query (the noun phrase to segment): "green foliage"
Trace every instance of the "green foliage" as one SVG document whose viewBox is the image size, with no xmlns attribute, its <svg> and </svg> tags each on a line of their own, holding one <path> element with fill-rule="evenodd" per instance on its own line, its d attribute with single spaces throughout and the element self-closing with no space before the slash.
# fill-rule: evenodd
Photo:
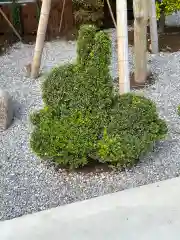
<svg viewBox="0 0 180 240">
<path fill-rule="evenodd" d="M 96 28 L 92 25 L 90 25 L 87 29 L 86 25 L 81 27 L 81 32 L 80 30 L 79 35 L 77 49 L 77 55 L 78 57 L 77 62 L 82 64 L 86 63 L 87 60 L 88 62 L 89 55 L 91 51 L 94 44 L 94 37 L 96 32 Z"/>
<path fill-rule="evenodd" d="M 73 0 L 73 2 L 75 9 L 78 9 L 82 7 L 83 8 L 89 10 L 87 9 L 92 9 L 96 10 L 99 9 L 99 8 L 104 6 L 104 1 L 102 0 Z"/>
<path fill-rule="evenodd" d="M 73 88 L 74 84 L 76 71 L 75 70 L 76 66 L 72 64 L 67 64 L 69 65 L 65 65 L 58 67 L 54 68 L 47 78 L 45 82 L 43 84 L 43 99 L 46 105 L 51 106 L 55 106 L 56 108 L 57 104 L 59 107 L 63 105 L 64 104 L 67 106 L 71 97 L 71 89 Z"/>
<path fill-rule="evenodd" d="M 112 109 L 111 114 L 111 119 L 108 127 L 104 129 L 104 133 L 102 138 L 98 144 L 98 154 L 102 161 L 106 161 L 110 164 L 118 166 L 118 167 L 131 166 L 137 161 L 142 154 L 146 153 L 155 141 L 159 140 L 164 138 L 167 132 L 167 127 L 164 121 L 159 118 L 157 113 L 155 104 L 151 101 L 142 96 L 137 96 L 133 94 L 126 94 L 121 96 Z"/>
<path fill-rule="evenodd" d="M 180 9 L 180 0 L 162 0 L 162 1 L 160 4 L 157 0 L 156 4 L 157 12 L 157 16 L 159 19 L 161 11 L 165 11 L 164 12 L 166 16 L 171 14 L 176 11 L 179 11 Z"/>
<path fill-rule="evenodd" d="M 40 15 L 41 7 L 38 1 L 36 1 L 36 16 L 39 23 Z"/>
<path fill-rule="evenodd" d="M 31 137 L 31 147 L 38 156 L 52 159 L 58 164 L 76 168 L 88 164 L 89 158 L 95 158 L 114 166 L 121 167 L 132 165 L 141 155 L 147 151 L 155 141 L 163 138 L 167 131 L 166 124 L 158 118 L 155 105 L 149 99 L 132 94 L 128 94 L 118 97 L 113 91 L 112 79 L 109 72 L 111 45 L 107 34 L 101 31 L 97 33 L 95 28 L 91 26 L 83 26 L 80 30 L 77 51 L 77 61 L 73 64 L 69 64 L 55 68 L 48 76 L 43 85 L 43 99 L 45 103 L 45 107 L 31 116 L 31 120 L 35 127 Z"/>
<path fill-rule="evenodd" d="M 178 115 L 180 116 L 180 104 L 177 108 Z"/>
<path fill-rule="evenodd" d="M 102 24 L 102 20 L 104 16 L 103 11 L 104 0 L 73 0 L 74 11 L 75 21 L 77 26 L 79 26 L 85 24 L 94 24 L 97 26 L 101 26 Z"/>
<path fill-rule="evenodd" d="M 78 111 L 73 111 L 68 115 L 60 118 L 56 116 L 48 115 L 45 116 L 40 120 L 38 128 L 33 133 L 32 138 L 31 145 L 34 151 L 41 157 L 53 157 L 58 164 L 65 165 L 70 165 L 70 167 L 75 168 L 87 164 L 87 156 L 90 152 L 94 150 L 97 139 L 97 133 L 98 129 L 96 126 L 97 118 L 95 115 L 94 117 L 89 113 L 84 114 L 80 111 L 76 110 Z"/>
</svg>

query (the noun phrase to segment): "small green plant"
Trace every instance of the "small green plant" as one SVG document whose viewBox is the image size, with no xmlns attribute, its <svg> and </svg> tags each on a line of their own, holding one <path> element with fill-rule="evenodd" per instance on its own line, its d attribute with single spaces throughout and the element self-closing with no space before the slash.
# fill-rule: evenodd
<svg viewBox="0 0 180 240">
<path fill-rule="evenodd" d="M 112 79 L 109 72 L 109 67 L 111 54 L 111 44 L 107 34 L 101 31 L 97 32 L 93 26 L 82 26 L 80 30 L 77 49 L 77 61 L 73 64 L 67 64 L 53 69 L 43 84 L 43 98 L 45 105 L 43 109 L 31 116 L 31 120 L 35 127 L 31 137 L 31 147 L 39 157 L 53 159 L 56 163 L 73 168 L 77 168 L 88 164 L 89 159 L 94 160 L 95 159 L 117 167 L 121 167 L 133 165 L 139 158 L 143 154 L 151 147 L 154 142 L 162 138 L 166 135 L 167 129 L 165 122 L 159 119 L 154 103 L 144 97 L 131 94 L 127 94 L 120 96 L 116 95 L 113 89 Z"/>
<path fill-rule="evenodd" d="M 180 105 L 178 105 L 177 110 L 178 115 L 180 116 Z"/>
</svg>

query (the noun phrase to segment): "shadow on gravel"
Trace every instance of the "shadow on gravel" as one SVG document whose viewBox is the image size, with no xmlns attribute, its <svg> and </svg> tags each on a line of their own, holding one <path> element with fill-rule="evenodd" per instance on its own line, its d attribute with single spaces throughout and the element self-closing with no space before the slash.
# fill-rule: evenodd
<svg viewBox="0 0 180 240">
<path fill-rule="evenodd" d="M 24 104 L 19 103 L 17 100 L 13 100 L 12 104 L 13 106 L 14 114 L 14 118 L 16 118 L 20 120 L 21 120 L 24 114 L 24 109 L 26 108 Z"/>
</svg>

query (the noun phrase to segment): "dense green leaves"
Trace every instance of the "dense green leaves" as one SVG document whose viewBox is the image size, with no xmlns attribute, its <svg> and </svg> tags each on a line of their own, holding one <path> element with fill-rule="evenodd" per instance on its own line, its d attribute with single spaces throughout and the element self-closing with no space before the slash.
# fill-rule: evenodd
<svg viewBox="0 0 180 240">
<path fill-rule="evenodd" d="M 94 157 L 100 161 L 119 167 L 129 166 L 135 163 L 141 155 L 147 151 L 155 141 L 163 138 L 167 131 L 166 125 L 158 116 L 155 105 L 149 99 L 131 94 L 119 96 L 114 93 L 112 81 L 109 70 L 111 47 L 110 41 L 107 34 L 101 31 L 97 33 L 94 27 L 90 26 L 83 26 L 80 30 L 77 49 L 77 59 L 76 63 L 62 66 L 53 69 L 43 84 L 43 99 L 46 107 L 31 116 L 31 120 L 35 127 L 31 137 L 31 146 L 38 156 L 51 159 L 59 164 L 75 168 L 88 164 L 89 159 Z"/>
<path fill-rule="evenodd" d="M 156 3 L 157 11 L 157 15 L 159 19 L 160 15 L 161 11 L 162 11 L 166 14 L 164 15 L 169 15 L 176 11 L 179 11 L 180 9 L 180 0 L 162 0 L 161 2 L 157 1 Z"/>
<path fill-rule="evenodd" d="M 165 122 L 159 119 L 156 110 L 156 106 L 150 100 L 145 98 L 141 96 L 137 96 L 133 94 L 126 94 L 121 96 L 120 96 L 118 100 L 113 107 L 111 111 L 111 118 L 108 126 L 105 130 L 102 138 L 98 144 L 98 151 L 100 158 L 114 165 L 122 167 L 132 165 L 137 161 L 142 154 L 146 153 L 155 141 L 164 138 L 167 131 L 167 128 Z"/>
<path fill-rule="evenodd" d="M 86 64 L 87 60 L 88 62 L 89 55 L 92 50 L 93 44 L 94 46 L 95 41 L 94 37 L 96 33 L 96 27 L 92 25 L 89 25 L 89 27 L 83 26 L 81 28 L 81 32 L 80 30 L 79 35 L 77 49 L 77 62 L 80 64 Z"/>
<path fill-rule="evenodd" d="M 83 24 L 94 24 L 97 26 L 101 26 L 104 15 L 103 11 L 104 1 L 102 0 L 73 0 L 74 12 L 76 26 L 79 26 Z"/>
</svg>

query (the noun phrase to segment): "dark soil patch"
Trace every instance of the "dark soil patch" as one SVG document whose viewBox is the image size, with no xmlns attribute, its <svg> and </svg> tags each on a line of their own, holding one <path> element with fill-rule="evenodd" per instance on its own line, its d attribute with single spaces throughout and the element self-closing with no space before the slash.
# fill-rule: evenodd
<svg viewBox="0 0 180 240">
<path fill-rule="evenodd" d="M 0 35 L 0 54 L 3 54 L 9 47 L 10 46 L 17 41 L 13 36 L 12 34 L 7 35 L 9 36 L 4 35 Z"/>
<path fill-rule="evenodd" d="M 180 51 L 180 27 L 166 27 L 164 33 L 159 33 L 159 47 L 160 51 L 165 52 L 175 52 Z M 7 50 L 9 46 L 10 46 L 18 40 L 11 35 L 0 35 L 0 54 L 1 54 Z M 68 41 L 71 40 L 75 40 L 77 37 L 77 32 L 79 32 L 75 29 L 74 29 L 65 36 L 60 38 Z M 32 44 L 34 43 L 36 39 L 36 35 L 29 35 L 23 37 L 23 42 L 27 44 Z M 129 31 L 128 35 L 129 41 L 129 45 L 134 45 L 134 31 L 132 30 L 133 31 Z M 51 38 L 47 36 L 46 41 L 50 41 L 54 39 L 58 39 L 58 37 L 54 38 Z M 148 32 L 147 39 L 151 38 Z"/>
<path fill-rule="evenodd" d="M 77 169 L 74 169 L 73 171 L 79 173 L 85 173 L 83 174 L 94 173 L 111 172 L 113 169 L 108 166 L 109 165 L 105 163 L 101 163 L 95 160 L 89 160 L 89 163 L 85 166 L 81 168 Z M 67 173 L 72 172 L 72 170 L 66 168 Z"/>
<path fill-rule="evenodd" d="M 165 52 L 175 52 L 180 51 L 180 27 L 166 27 L 164 33 L 159 33 L 159 47 L 160 51 Z M 134 45 L 134 31 L 129 31 L 128 35 L 129 39 L 129 43 L 130 45 Z M 149 39 L 150 37 L 149 32 L 147 38 Z"/>
<path fill-rule="evenodd" d="M 89 158 L 88 160 L 88 164 L 86 166 L 76 169 L 71 170 L 68 166 L 60 165 L 62 164 L 57 164 L 52 158 L 50 162 L 50 159 L 43 159 L 43 163 L 45 163 L 47 167 L 53 167 L 56 171 L 63 170 L 67 172 L 68 173 L 74 172 L 87 174 L 88 173 L 96 173 L 107 172 L 111 172 L 113 169 L 107 163 L 103 163 L 99 161 L 96 159 Z"/>
<path fill-rule="evenodd" d="M 132 90 L 135 89 L 142 89 L 149 86 L 153 85 L 155 82 L 155 78 L 151 72 L 149 76 L 148 75 L 146 80 L 145 83 L 139 83 L 135 82 L 134 77 L 134 73 L 131 73 L 130 78 L 130 87 Z"/>
<path fill-rule="evenodd" d="M 156 80 L 155 76 L 152 75 L 154 74 L 150 74 L 147 78 L 145 83 L 139 83 L 135 82 L 134 77 L 134 73 L 131 73 L 130 76 L 130 86 L 131 90 L 136 89 L 136 90 L 138 89 L 142 89 L 146 87 L 148 87 L 154 84 L 155 82 L 155 78 Z M 118 88 L 119 83 L 119 79 L 118 77 L 114 79 L 114 83 L 117 88 Z"/>
<path fill-rule="evenodd" d="M 6 52 L 6 50 L 19 40 L 12 34 L 4 35 L 0 35 L 0 55 Z M 78 34 L 78 31 L 76 29 L 72 29 L 72 30 L 68 32 L 65 36 L 57 37 L 51 37 L 47 35 L 46 37 L 46 41 L 51 41 L 57 39 L 62 39 L 67 41 L 71 41 L 76 39 Z M 26 44 L 34 44 L 36 40 L 36 35 L 24 35 L 23 38 L 22 42 Z"/>
</svg>

